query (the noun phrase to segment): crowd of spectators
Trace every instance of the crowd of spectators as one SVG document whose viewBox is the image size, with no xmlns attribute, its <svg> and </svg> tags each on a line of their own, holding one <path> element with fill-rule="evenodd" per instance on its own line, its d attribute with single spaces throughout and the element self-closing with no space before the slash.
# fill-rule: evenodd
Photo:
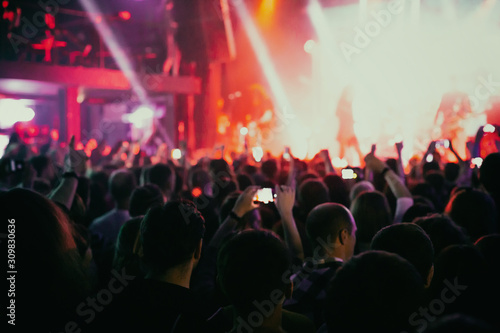
<svg viewBox="0 0 500 333">
<path fill-rule="evenodd" d="M 500 286 L 500 152 L 488 154 L 479 168 L 457 155 L 458 163 L 445 161 L 433 142 L 419 160 L 412 161 L 411 170 L 404 174 L 401 155 L 402 143 L 396 144 L 397 159 L 382 159 L 373 151 L 365 156 L 361 166 L 353 169 L 356 177 L 342 177 L 341 170 L 334 168 L 327 151 L 322 151 L 310 160 L 267 156 L 258 163 L 248 154 L 235 154 L 230 162 L 222 158 L 207 157 L 190 162 L 186 153 L 180 160 L 129 152 L 121 142 L 105 157 L 100 147 L 90 153 L 77 149 L 73 138 L 61 153 L 60 146 L 29 147 L 13 135 L 1 160 L 0 199 L 2 215 L 16 222 L 16 265 L 19 272 L 16 288 L 16 326 L 50 332 L 98 332 L 123 330 L 141 332 L 428 332 L 499 332 Z M 274 200 L 268 204 L 255 200 L 260 188 L 273 188 Z M 10 161 L 23 161 L 21 170 L 10 170 Z"/>
</svg>

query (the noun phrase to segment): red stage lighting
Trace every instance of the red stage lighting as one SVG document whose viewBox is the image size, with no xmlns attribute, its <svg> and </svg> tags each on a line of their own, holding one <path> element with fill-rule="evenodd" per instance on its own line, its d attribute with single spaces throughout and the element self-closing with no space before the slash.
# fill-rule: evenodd
<svg viewBox="0 0 500 333">
<path fill-rule="evenodd" d="M 2 6 L 3 8 L 7 8 L 9 4 L 9 2 L 7 1 L 2 1 Z"/>
<path fill-rule="evenodd" d="M 128 20 L 132 17 L 131 16 L 130 12 L 126 11 L 120 11 L 119 13 L 119 17 L 124 20 Z"/>
<path fill-rule="evenodd" d="M 50 133 L 52 140 L 57 141 L 59 140 L 59 133 L 57 129 L 52 129 Z"/>
</svg>

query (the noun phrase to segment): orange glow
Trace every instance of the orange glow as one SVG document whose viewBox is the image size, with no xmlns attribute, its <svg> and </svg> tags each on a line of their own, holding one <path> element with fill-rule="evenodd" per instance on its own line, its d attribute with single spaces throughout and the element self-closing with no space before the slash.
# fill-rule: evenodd
<svg viewBox="0 0 500 333">
<path fill-rule="evenodd" d="M 95 17 L 97 18 L 95 20 L 97 24 L 98 22 L 98 24 L 102 22 L 102 16 L 99 15 Z"/>
<path fill-rule="evenodd" d="M 108 156 L 110 153 L 112 149 L 111 146 L 106 145 L 103 151 L 102 152 L 102 156 Z"/>
<path fill-rule="evenodd" d="M 220 98 L 219 98 L 217 102 L 217 106 L 220 110 L 221 109 L 224 107 L 224 99 Z"/>
<path fill-rule="evenodd" d="M 258 20 L 258 21 L 261 25 L 265 26 L 269 25 L 273 16 L 275 10 L 276 4 L 276 0 L 262 0 L 261 4 L 260 4 L 257 16 Z"/>
<path fill-rule="evenodd" d="M 97 141 L 93 138 L 89 140 L 86 146 L 86 150 L 89 150 L 90 151 L 96 148 L 97 148 Z"/>
<path fill-rule="evenodd" d="M 138 155 L 141 150 L 141 148 L 139 144 L 135 144 L 137 145 L 134 145 L 133 149 L 133 153 L 134 155 Z"/>
<path fill-rule="evenodd" d="M 121 156 L 121 160 L 123 161 L 127 160 L 127 154 L 126 153 L 122 153 Z"/>
<path fill-rule="evenodd" d="M 84 148 L 83 144 L 80 142 L 79 141 L 76 145 L 75 149 L 78 150 L 83 150 Z"/>
<path fill-rule="evenodd" d="M 199 188 L 197 187 L 193 189 L 192 191 L 192 195 L 195 199 L 196 198 L 202 195 L 202 190 Z"/>
<path fill-rule="evenodd" d="M 128 20 L 132 17 L 131 16 L 130 12 L 126 11 L 122 11 L 120 12 L 119 13 L 119 17 L 124 20 Z"/>
<path fill-rule="evenodd" d="M 54 129 L 50 131 L 50 135 L 52 139 L 52 140 L 57 141 L 59 140 L 59 133 L 57 129 Z"/>
</svg>

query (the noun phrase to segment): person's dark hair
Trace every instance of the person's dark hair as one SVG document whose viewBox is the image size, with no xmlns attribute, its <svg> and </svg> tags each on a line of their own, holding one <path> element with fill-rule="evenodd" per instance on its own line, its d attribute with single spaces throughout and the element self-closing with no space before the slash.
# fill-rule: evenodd
<svg viewBox="0 0 500 333">
<path fill-rule="evenodd" d="M 450 314 L 450 315 L 439 318 L 435 321 L 429 324 L 428 328 L 423 333 L 493 333 L 497 332 L 492 326 L 482 320 L 473 317 L 458 313 Z"/>
<path fill-rule="evenodd" d="M 347 207 L 350 205 L 349 196 L 349 191 L 345 182 L 340 175 L 333 174 L 327 174 L 323 179 L 323 181 L 326 185 L 329 191 L 330 202 L 338 203 L 343 205 Z"/>
<path fill-rule="evenodd" d="M 351 259 L 340 268 L 333 279 L 327 294 L 325 313 L 327 327 L 329 332 L 341 333 L 362 332 L 373 332 L 398 333 L 409 328 L 408 317 L 417 309 L 421 301 L 424 286 L 421 278 L 415 267 L 406 260 L 395 254 L 382 251 L 367 251 Z"/>
<path fill-rule="evenodd" d="M 488 192 L 496 195 L 500 195 L 500 152 L 490 154 L 484 159 L 480 168 L 479 179 L 481 183 Z"/>
<path fill-rule="evenodd" d="M 436 189 L 430 184 L 426 182 L 422 183 L 419 183 L 412 188 L 410 193 L 414 196 L 416 196 L 423 197 L 431 201 L 437 212 L 442 212 L 444 207 L 444 202 L 442 202 L 440 197 L 436 191 Z"/>
<path fill-rule="evenodd" d="M 261 167 L 261 171 L 268 179 L 275 180 L 278 171 L 278 167 L 277 162 L 275 159 L 270 159 L 263 162 Z"/>
<path fill-rule="evenodd" d="M 329 201 L 329 196 L 328 189 L 324 183 L 320 180 L 314 179 L 308 179 L 301 184 L 299 188 L 298 195 L 298 201 L 300 206 L 303 210 L 306 215 L 316 206 Z"/>
<path fill-rule="evenodd" d="M 500 258 L 500 234 L 494 234 L 481 237 L 480 239 L 476 241 L 475 246 L 481 253 L 485 259 L 489 267 L 491 272 L 494 279 L 500 279 L 500 265 L 498 265 L 498 258 Z"/>
<path fill-rule="evenodd" d="M 285 296 L 285 292 L 290 274 L 289 268 L 291 261 L 287 248 L 279 238 L 269 231 L 246 230 L 238 234 L 225 243 L 219 251 L 217 261 L 218 281 L 225 295 L 234 306 L 239 314 L 247 314 L 255 309 L 254 303 L 269 300 L 272 294 L 281 293 L 281 297 Z"/>
<path fill-rule="evenodd" d="M 203 237 L 205 229 L 204 220 L 201 214 L 192 202 L 183 200 L 184 201 L 171 201 L 162 206 L 156 206 L 151 208 L 145 216 L 141 225 L 141 240 L 143 248 L 143 262 L 150 271 L 156 273 L 160 273 L 186 262 L 192 257 L 200 241 Z"/>
<path fill-rule="evenodd" d="M 403 223 L 404 222 L 413 222 L 415 219 L 427 216 L 436 212 L 431 206 L 424 204 L 420 203 L 416 203 L 407 209 L 402 218 Z"/>
<path fill-rule="evenodd" d="M 453 196 L 446 207 L 445 213 L 452 218 L 452 220 L 462 227 L 466 229 L 472 241 L 475 241 L 481 237 L 486 235 L 495 233 L 498 231 L 497 220 L 497 212 L 495 203 L 491 197 L 486 193 L 473 189 L 461 190 Z"/>
<path fill-rule="evenodd" d="M 208 172 L 202 169 L 197 169 L 199 170 L 193 170 L 190 174 L 189 178 L 188 185 L 190 189 L 196 188 L 200 188 L 204 193 L 207 185 L 210 184 L 210 176 Z"/>
<path fill-rule="evenodd" d="M 113 263 L 113 268 L 119 272 L 121 272 L 125 267 L 127 274 L 135 276 L 143 276 L 144 273 L 141 267 L 140 258 L 142 251 L 142 244 L 140 238 L 140 226 L 144 216 L 138 216 L 124 223 L 120 229 L 117 239 Z"/>
<path fill-rule="evenodd" d="M 249 176 L 246 174 L 241 173 L 237 175 L 237 177 L 238 187 L 240 191 L 244 191 L 247 187 L 254 185 L 253 179 Z"/>
<path fill-rule="evenodd" d="M 219 221 L 222 224 L 229 214 L 234 207 L 237 200 L 241 193 L 240 191 L 236 191 L 229 194 L 224 200 L 220 208 Z M 242 221 L 245 226 L 253 226 L 261 224 L 260 210 L 255 209 L 248 212 L 242 217 Z"/>
<path fill-rule="evenodd" d="M 363 192 L 372 191 L 376 190 L 375 189 L 374 185 L 370 182 L 365 180 L 363 181 L 358 182 L 351 187 L 349 195 L 350 202 L 352 203 L 357 196 Z"/>
<path fill-rule="evenodd" d="M 450 163 L 452 162 L 445 164 L 444 172 L 444 176 L 447 182 L 448 181 L 450 183 L 454 183 L 457 179 L 459 174 L 460 168 L 458 164 L 456 163 Z"/>
<path fill-rule="evenodd" d="M 134 217 L 146 214 L 149 208 L 155 205 L 162 205 L 164 202 L 163 194 L 161 190 L 157 185 L 153 184 L 147 184 L 137 188 L 132 192 L 130 200 L 129 211 L 131 217 Z"/>
<path fill-rule="evenodd" d="M 348 233 L 351 235 L 353 231 L 355 223 L 350 211 L 343 205 L 335 203 L 325 203 L 315 207 L 307 216 L 306 225 L 306 232 L 312 247 L 316 249 L 321 249 L 317 252 L 321 255 L 325 253 L 324 244 L 331 244 L 339 235 L 343 229 L 347 229 Z"/>
<path fill-rule="evenodd" d="M 429 237 L 422 228 L 415 224 L 409 223 L 401 223 L 382 228 L 373 238 L 371 245 L 371 249 L 385 251 L 397 254 L 404 258 L 414 265 L 417 270 L 420 274 L 425 284 L 426 283 L 434 260 L 434 252 L 433 245 Z"/>
<path fill-rule="evenodd" d="M 55 203 L 39 194 L 29 190 L 16 188 L 6 192 L 0 192 L 4 230 L 7 231 L 7 225 L 15 225 L 16 242 L 15 255 L 16 263 L 22 270 L 16 281 L 16 289 L 23 292 L 16 292 L 16 302 L 22 309 L 22 313 L 29 314 L 29 321 L 15 322 L 23 328 L 35 322 L 38 330 L 58 330 L 74 313 L 74 309 L 87 295 L 90 289 L 89 281 L 84 271 L 81 258 L 78 252 L 73 236 L 75 232 L 72 225 L 67 216 Z M 43 300 L 43 306 L 33 300 L 35 299 Z"/>
<path fill-rule="evenodd" d="M 175 183 L 175 177 L 174 172 L 170 166 L 162 163 L 159 163 L 149 168 L 148 177 L 147 183 L 152 183 L 158 186 L 164 194 L 171 195 L 174 189 Z"/>
<path fill-rule="evenodd" d="M 453 284 L 455 289 L 453 293 L 456 297 L 454 301 L 447 304 L 444 310 L 443 315 L 459 312 L 481 318 L 488 315 L 491 310 L 491 302 L 497 301 L 491 299 L 493 289 L 487 278 L 487 264 L 484 258 L 478 249 L 471 245 L 451 245 L 444 249 L 435 260 L 435 266 L 434 275 L 430 287 L 428 288 L 429 296 L 431 300 L 435 298 L 440 299 L 444 289 Z"/>
<path fill-rule="evenodd" d="M 422 169 L 424 177 L 425 177 L 428 172 L 433 171 L 440 171 L 441 169 L 439 164 L 437 161 L 433 161 L 431 162 L 425 162 L 423 166 L 422 165 Z"/>
<path fill-rule="evenodd" d="M 351 211 L 357 226 L 357 233 L 356 231 L 357 242 L 366 243 L 370 243 L 374 235 L 382 228 L 392 224 L 392 215 L 386 198 L 380 191 L 372 191 L 370 192 L 363 192 L 359 194 L 351 204 Z"/>
<path fill-rule="evenodd" d="M 465 245 L 470 243 L 469 239 L 464 229 L 459 226 L 447 216 L 442 214 L 435 214 L 424 217 L 418 218 L 412 222 L 421 227 L 427 234 L 430 238 L 433 244 L 435 257 L 437 257 L 443 249 L 451 245 Z"/>
<path fill-rule="evenodd" d="M 109 185 L 110 193 L 113 199 L 119 202 L 129 199 L 132 193 L 136 186 L 135 177 L 133 173 L 125 169 L 119 169 L 111 174 L 109 181 Z"/>
</svg>

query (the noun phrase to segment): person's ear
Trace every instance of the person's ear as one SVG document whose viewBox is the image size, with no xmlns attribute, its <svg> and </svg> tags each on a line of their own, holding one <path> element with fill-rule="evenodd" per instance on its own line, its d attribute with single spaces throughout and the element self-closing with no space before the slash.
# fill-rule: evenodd
<svg viewBox="0 0 500 333">
<path fill-rule="evenodd" d="M 199 260 L 201 256 L 201 252 L 202 248 L 203 239 L 200 239 L 200 241 L 195 250 L 193 257 L 195 260 Z"/>
<path fill-rule="evenodd" d="M 347 240 L 347 239 L 349 236 L 348 230 L 344 228 L 339 233 L 339 241 L 341 245 L 345 245 L 345 243 Z"/>
<path fill-rule="evenodd" d="M 285 297 L 286 299 L 290 299 L 292 298 L 293 290 L 293 282 L 291 279 L 290 281 L 285 287 Z"/>
</svg>

